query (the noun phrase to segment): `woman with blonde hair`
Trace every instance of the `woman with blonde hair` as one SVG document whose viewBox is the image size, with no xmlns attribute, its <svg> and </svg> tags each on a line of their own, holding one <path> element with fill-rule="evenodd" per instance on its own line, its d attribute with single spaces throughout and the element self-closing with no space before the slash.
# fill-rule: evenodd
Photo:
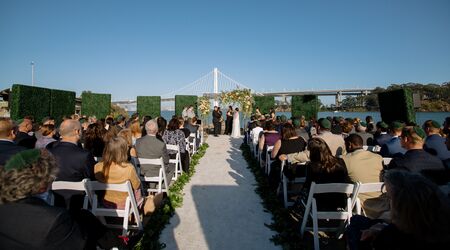
<svg viewBox="0 0 450 250">
<path fill-rule="evenodd" d="M 136 140 L 142 137 L 142 130 L 140 124 L 138 120 L 136 120 L 131 123 L 130 128 L 132 136 L 132 145 L 134 146 L 136 142 Z"/>
</svg>

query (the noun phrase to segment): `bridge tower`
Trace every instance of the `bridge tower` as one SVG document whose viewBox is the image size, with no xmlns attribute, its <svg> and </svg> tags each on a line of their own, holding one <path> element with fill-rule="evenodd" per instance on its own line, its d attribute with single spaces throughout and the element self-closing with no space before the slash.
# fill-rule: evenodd
<svg viewBox="0 0 450 250">
<path fill-rule="evenodd" d="M 218 98 L 217 100 L 218 96 L 218 69 L 216 68 L 214 68 L 213 72 L 213 76 L 214 92 L 214 106 L 218 106 Z"/>
<path fill-rule="evenodd" d="M 339 108 L 341 103 L 342 97 L 342 92 L 338 91 L 336 94 L 335 99 L 335 105 L 338 109 Z"/>
</svg>

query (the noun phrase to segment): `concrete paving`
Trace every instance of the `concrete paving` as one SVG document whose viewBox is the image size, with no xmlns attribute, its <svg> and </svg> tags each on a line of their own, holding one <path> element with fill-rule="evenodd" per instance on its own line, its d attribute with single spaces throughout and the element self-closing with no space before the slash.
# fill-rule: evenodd
<svg viewBox="0 0 450 250">
<path fill-rule="evenodd" d="M 256 183 L 252 173 L 246 168 L 247 164 L 239 148 L 243 139 L 234 139 L 225 135 L 217 137 L 210 136 L 207 140 L 209 147 L 205 155 L 200 161 L 196 168 L 196 172 L 189 183 L 184 188 L 184 198 L 182 207 L 176 209 L 175 214 L 161 234 L 160 241 L 166 244 L 166 249 L 193 249 L 197 250 L 208 249 L 280 249 L 269 240 L 275 233 L 263 224 L 271 224 L 271 214 L 264 212 L 260 197 L 254 191 Z"/>
</svg>

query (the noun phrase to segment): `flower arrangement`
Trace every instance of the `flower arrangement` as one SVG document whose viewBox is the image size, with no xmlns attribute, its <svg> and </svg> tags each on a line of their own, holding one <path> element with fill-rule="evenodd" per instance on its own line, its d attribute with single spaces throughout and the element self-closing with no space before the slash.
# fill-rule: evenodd
<svg viewBox="0 0 450 250">
<path fill-rule="evenodd" d="M 208 117 L 209 114 L 211 109 L 210 105 L 210 101 L 208 97 L 206 96 L 202 96 L 198 98 L 198 108 L 200 112 L 202 118 Z"/>
<path fill-rule="evenodd" d="M 220 95 L 220 102 L 226 105 L 230 104 L 234 105 L 235 104 L 239 104 L 240 107 L 242 112 L 245 117 L 249 117 L 251 115 L 252 111 L 252 107 L 254 102 L 252 94 L 250 89 L 235 89 L 235 90 L 228 92 L 222 92 Z"/>
</svg>

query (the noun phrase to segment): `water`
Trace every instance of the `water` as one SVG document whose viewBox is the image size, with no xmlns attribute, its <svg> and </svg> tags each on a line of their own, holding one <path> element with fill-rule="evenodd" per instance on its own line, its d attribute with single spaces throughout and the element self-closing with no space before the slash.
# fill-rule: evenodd
<svg viewBox="0 0 450 250">
<path fill-rule="evenodd" d="M 341 116 L 345 118 L 354 118 L 358 117 L 362 120 L 364 120 L 366 116 L 372 116 L 375 122 L 381 121 L 381 117 L 379 112 L 319 112 L 318 115 L 319 118 L 324 118 L 329 116 L 333 117 L 334 116 Z M 423 124 L 427 120 L 431 119 L 443 124 L 446 117 L 450 116 L 450 112 L 416 112 L 416 120 L 417 124 Z M 174 111 L 161 111 L 161 116 L 164 117 L 168 122 L 175 113 Z M 289 118 L 291 117 L 291 112 L 277 112 L 276 115 L 279 116 L 284 115 Z M 242 128 L 245 123 L 249 120 L 244 118 L 241 112 L 240 120 Z M 207 124 L 212 124 L 212 119 L 211 114 L 207 119 Z M 130 116 L 133 112 L 129 112 Z M 226 118 L 224 113 L 224 119 Z"/>
</svg>

